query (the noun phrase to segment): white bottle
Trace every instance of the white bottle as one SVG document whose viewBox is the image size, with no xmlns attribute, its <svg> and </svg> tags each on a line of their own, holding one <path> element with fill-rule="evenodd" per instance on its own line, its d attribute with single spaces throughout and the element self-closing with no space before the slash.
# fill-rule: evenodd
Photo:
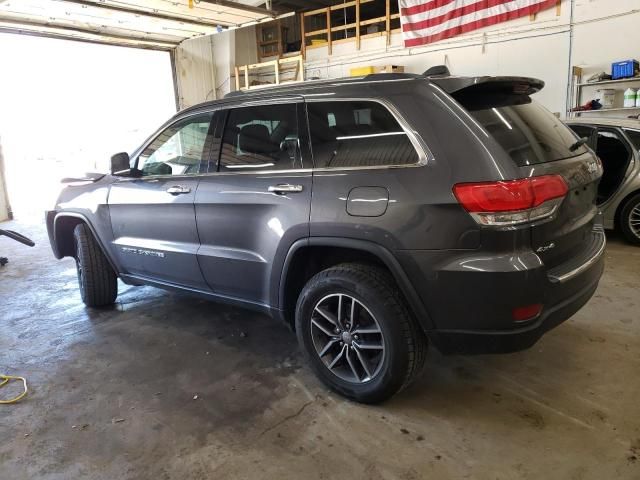
<svg viewBox="0 0 640 480">
<path fill-rule="evenodd" d="M 627 108 L 631 108 L 636 106 L 637 100 L 637 96 L 638 92 L 637 90 L 632 88 L 628 88 L 624 93 L 624 107 Z"/>
<path fill-rule="evenodd" d="M 635 106 L 638 108 L 640 108 L 640 88 L 637 92 L 636 97 L 636 102 Z"/>
</svg>

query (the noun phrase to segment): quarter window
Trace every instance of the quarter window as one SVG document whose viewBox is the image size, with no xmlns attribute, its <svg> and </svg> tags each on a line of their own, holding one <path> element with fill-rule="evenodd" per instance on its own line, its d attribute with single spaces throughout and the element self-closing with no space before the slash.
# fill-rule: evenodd
<svg viewBox="0 0 640 480">
<path fill-rule="evenodd" d="M 301 167 L 297 121 L 297 107 L 295 103 L 289 104 L 267 105 L 237 108 L 230 111 L 228 117 L 224 131 L 220 161 L 220 171 L 229 171 L 287 170 Z"/>
<path fill-rule="evenodd" d="M 207 142 L 213 113 L 207 113 L 178 121 L 166 129 L 152 141 L 138 157 L 136 168 L 141 171 L 143 176 L 156 175 L 193 175 L 200 172 L 200 168 Z"/>
<path fill-rule="evenodd" d="M 403 165 L 414 164 L 419 161 L 418 155 L 407 135 L 393 115 L 381 103 L 369 101 L 336 101 L 332 102 L 309 102 L 307 107 L 315 168 L 326 168 Z"/>
</svg>

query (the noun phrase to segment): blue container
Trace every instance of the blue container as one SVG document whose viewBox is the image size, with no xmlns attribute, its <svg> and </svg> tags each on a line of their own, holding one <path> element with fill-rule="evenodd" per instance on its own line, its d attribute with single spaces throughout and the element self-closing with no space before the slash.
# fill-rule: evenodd
<svg viewBox="0 0 640 480">
<path fill-rule="evenodd" d="M 634 77 L 640 70 L 640 66 L 638 60 L 629 60 L 625 61 L 617 62 L 612 64 L 612 77 L 614 80 L 618 79 Z"/>
</svg>

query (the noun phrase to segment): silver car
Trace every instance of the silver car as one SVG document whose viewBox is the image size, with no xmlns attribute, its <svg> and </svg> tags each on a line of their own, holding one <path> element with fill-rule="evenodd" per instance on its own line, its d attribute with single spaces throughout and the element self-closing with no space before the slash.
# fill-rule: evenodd
<svg viewBox="0 0 640 480">
<path fill-rule="evenodd" d="M 603 213 L 605 229 L 619 228 L 629 242 L 640 246 L 640 121 L 631 119 L 594 118 L 571 118 L 567 123 L 574 132 L 593 148 L 603 163 L 604 173 L 598 191 L 598 204 Z"/>
</svg>

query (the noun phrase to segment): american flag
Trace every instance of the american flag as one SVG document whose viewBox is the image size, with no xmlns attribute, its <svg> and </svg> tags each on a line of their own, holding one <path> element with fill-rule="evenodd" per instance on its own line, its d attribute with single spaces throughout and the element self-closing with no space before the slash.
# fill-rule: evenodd
<svg viewBox="0 0 640 480">
<path fill-rule="evenodd" d="M 405 47 L 412 47 L 426 44 L 452 37 L 481 28 L 525 16 L 534 14 L 557 5 L 558 0 L 399 0 L 400 13 Z"/>
</svg>

